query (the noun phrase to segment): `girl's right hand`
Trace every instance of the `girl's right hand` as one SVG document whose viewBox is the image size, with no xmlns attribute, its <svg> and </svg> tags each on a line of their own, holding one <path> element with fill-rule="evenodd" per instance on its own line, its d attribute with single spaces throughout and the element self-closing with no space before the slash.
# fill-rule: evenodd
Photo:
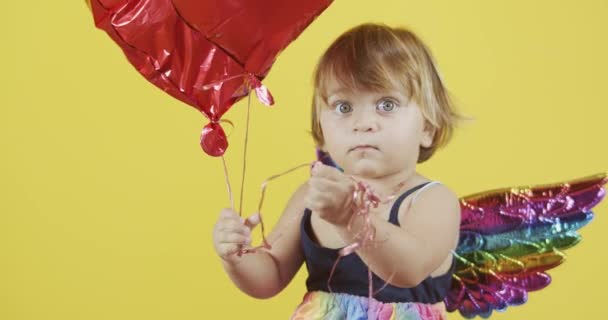
<svg viewBox="0 0 608 320">
<path fill-rule="evenodd" d="M 311 170 L 311 177 L 308 183 L 309 188 L 305 199 L 306 207 L 316 214 L 322 219 L 336 226 L 347 226 L 353 213 L 353 194 L 355 191 L 355 185 L 353 180 L 336 168 L 328 166 L 318 161 L 316 161 Z"/>
<path fill-rule="evenodd" d="M 213 242 L 216 253 L 225 261 L 230 263 L 234 263 L 238 257 L 236 254 L 242 249 L 247 248 L 251 248 L 251 230 L 260 222 L 259 215 L 255 214 L 246 219 L 241 218 L 236 212 L 230 209 L 223 209 L 214 227 L 213 234 Z"/>
</svg>

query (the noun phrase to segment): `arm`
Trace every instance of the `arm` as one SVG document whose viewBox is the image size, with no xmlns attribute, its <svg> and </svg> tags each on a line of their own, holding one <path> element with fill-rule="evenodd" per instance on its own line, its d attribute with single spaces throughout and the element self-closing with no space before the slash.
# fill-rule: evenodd
<svg viewBox="0 0 608 320">
<path fill-rule="evenodd" d="M 300 235 L 299 222 L 305 209 L 303 201 L 306 190 L 306 184 L 302 184 L 296 191 L 289 201 L 282 215 L 271 233 L 267 236 L 267 240 L 272 246 L 271 250 L 259 249 L 254 253 L 246 254 L 240 257 L 230 257 L 230 259 L 222 259 L 223 268 L 235 285 L 243 292 L 253 297 L 262 299 L 271 297 L 282 291 L 293 278 L 301 266 L 304 259 L 300 244 Z"/>
<path fill-rule="evenodd" d="M 371 245 L 358 249 L 357 253 L 360 257 L 376 275 L 393 285 L 401 287 L 414 287 L 420 283 L 442 264 L 453 249 L 457 246 L 460 223 L 460 207 L 458 198 L 451 190 L 440 184 L 423 191 L 409 209 L 404 205 L 400 206 L 399 214 L 400 226 L 394 225 L 376 216 L 371 215 L 371 221 L 376 231 L 376 241 L 379 245 Z M 346 230 L 344 226 L 336 226 L 340 235 L 348 244 L 354 242 L 353 233 Z"/>
</svg>

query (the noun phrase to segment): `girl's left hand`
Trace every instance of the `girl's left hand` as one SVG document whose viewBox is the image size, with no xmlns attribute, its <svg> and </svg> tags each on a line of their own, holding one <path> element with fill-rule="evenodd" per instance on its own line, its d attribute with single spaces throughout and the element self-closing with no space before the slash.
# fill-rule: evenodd
<svg viewBox="0 0 608 320">
<path fill-rule="evenodd" d="M 341 226 L 347 226 L 353 212 L 352 206 L 353 204 L 353 194 L 355 190 L 355 184 L 351 179 L 336 168 L 325 165 L 320 162 L 316 162 L 311 171 L 311 177 L 308 182 L 309 186 L 308 192 L 305 201 L 307 207 L 321 218 L 334 225 Z"/>
</svg>

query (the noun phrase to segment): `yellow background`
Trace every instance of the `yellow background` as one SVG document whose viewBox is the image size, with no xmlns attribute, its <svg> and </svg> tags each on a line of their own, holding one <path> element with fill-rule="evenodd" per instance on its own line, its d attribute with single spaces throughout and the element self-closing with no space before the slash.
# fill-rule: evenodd
<svg viewBox="0 0 608 320">
<path fill-rule="evenodd" d="M 83 1 L 3 1 L 0 12 L 0 84 L 0 319 L 287 319 L 304 294 L 305 268 L 281 294 L 269 300 L 255 300 L 239 292 L 226 277 L 212 248 L 211 229 L 221 208 L 229 205 L 220 159 L 207 157 L 198 146 L 199 133 L 206 121 L 196 110 L 171 98 L 145 80 L 132 68 L 117 45 L 103 32 L 94 27 L 91 14 Z M 259 184 L 268 176 L 313 159 L 313 144 L 308 132 L 312 68 L 324 48 L 343 31 L 359 23 L 370 21 L 412 27 L 432 48 L 447 83 L 462 110 L 477 120 L 459 130 L 452 143 L 419 168 L 421 172 L 452 187 L 460 196 L 497 187 L 556 182 L 608 170 L 607 129 L 608 1 L 472 1 L 338 0 L 280 55 L 265 82 L 276 98 L 276 106 L 269 109 L 254 101 L 244 211 L 253 213 L 259 197 Z M 596 219 L 582 231 L 584 242 L 569 251 L 569 261 L 551 272 L 555 282 L 541 293 L 532 293 L 527 304 L 497 315 L 493 319 L 601 319 L 606 309 L 603 292 L 608 288 L 608 204 L 596 206 Z M 270 186 L 264 213 L 269 227 L 274 224 L 291 191 L 307 176 L 301 171 Z M 236 192 L 239 188 L 245 100 L 224 116 L 236 123 L 227 157 Z"/>
</svg>

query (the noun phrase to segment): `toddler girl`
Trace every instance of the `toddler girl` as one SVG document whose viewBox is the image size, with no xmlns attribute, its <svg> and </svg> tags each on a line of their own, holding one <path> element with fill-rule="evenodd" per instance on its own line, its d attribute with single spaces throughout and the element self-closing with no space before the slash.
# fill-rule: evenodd
<svg viewBox="0 0 608 320">
<path fill-rule="evenodd" d="M 250 248 L 250 231 L 259 221 L 257 214 L 243 220 L 233 210 L 223 209 L 214 230 L 214 245 L 228 275 L 243 292 L 257 298 L 270 298 L 287 286 L 304 262 L 309 274 L 306 283 L 308 290 L 291 319 L 446 319 L 443 300 L 449 288 L 455 261 L 450 252 L 457 246 L 460 221 L 460 208 L 457 196 L 446 186 L 416 172 L 416 164 L 428 160 L 437 149 L 449 141 L 456 123 L 462 118 L 456 112 L 427 47 L 410 31 L 378 24 L 364 24 L 349 30 L 334 41 L 321 58 L 315 71 L 312 110 L 312 131 L 317 147 L 330 157 L 335 167 L 316 162 L 311 171 L 311 177 L 295 191 L 278 222 L 267 238 L 272 247 L 239 256 L 235 254 L 243 247 Z M 367 190 L 382 201 L 377 201 L 364 216 L 356 214 L 360 206 L 354 195 Z M 374 235 L 373 241 L 363 242 L 362 236 Z M 347 248 L 355 251 L 341 257 Z"/>
</svg>

